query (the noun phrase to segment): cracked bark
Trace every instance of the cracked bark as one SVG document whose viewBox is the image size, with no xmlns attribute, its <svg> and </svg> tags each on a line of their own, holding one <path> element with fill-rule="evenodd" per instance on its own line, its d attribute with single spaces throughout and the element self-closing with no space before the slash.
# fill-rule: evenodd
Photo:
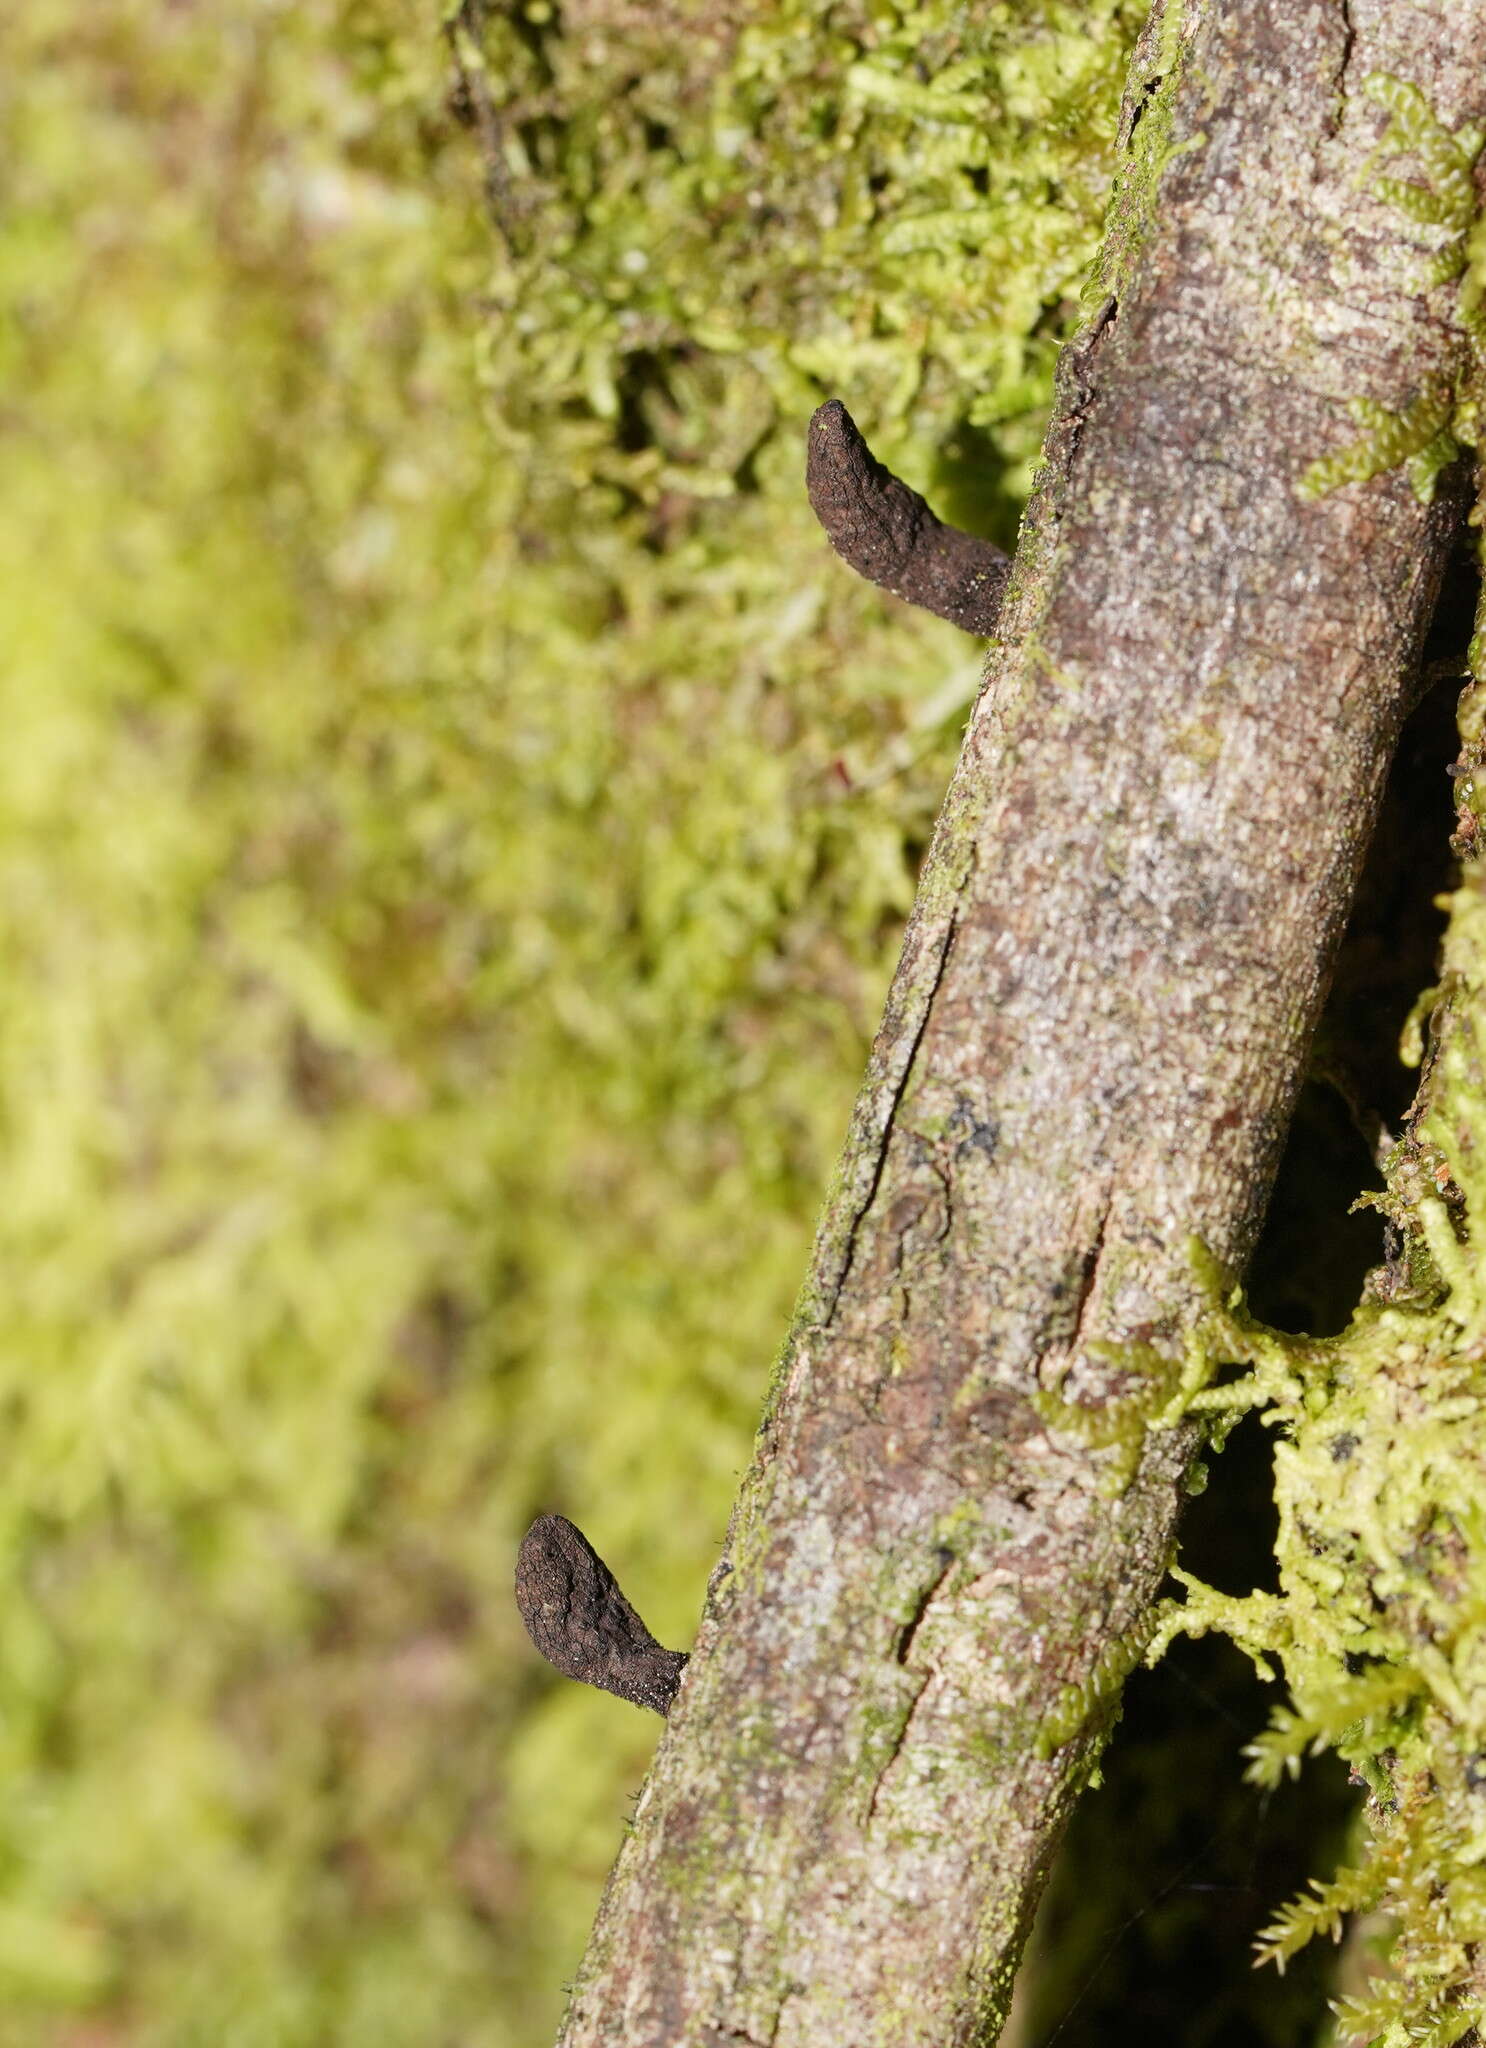
<svg viewBox="0 0 1486 2048">
<path fill-rule="evenodd" d="M 1135 175 L 1114 207 L 1119 289 L 1062 357 L 1057 402 L 980 697 L 935 838 L 838 1177 L 692 1656 L 604 1900 L 561 2036 L 566 2047 L 938 2048 L 993 2040 L 1051 1849 L 1105 1733 L 1099 1716 L 1047 1755 L 1037 1737 L 1058 1697 L 1135 1639 L 1168 1559 L 1193 1438 L 1181 1429 L 1150 1435 L 1132 1484 L 1113 1499 L 1100 1484 L 1106 1458 L 1040 1421 L 1029 1397 L 1052 1384 L 1096 1407 L 1130 1388 L 1103 1346 L 1134 1341 L 1170 1349 L 1193 1303 L 1188 1234 L 1238 1264 L 1251 1246 L 1461 504 L 1458 473 L 1426 507 L 1397 470 L 1308 503 L 1294 489 L 1307 464 L 1357 437 L 1345 403 L 1362 395 L 1396 411 L 1461 367 L 1453 286 L 1419 286 L 1430 239 L 1370 192 L 1366 165 L 1386 118 L 1358 89 L 1373 70 L 1414 81 L 1450 127 L 1486 116 L 1486 0 L 1188 0 L 1180 25 L 1152 18 L 1127 92 L 1126 134 L 1159 72 L 1134 148 L 1161 146 L 1147 218 Z"/>
</svg>

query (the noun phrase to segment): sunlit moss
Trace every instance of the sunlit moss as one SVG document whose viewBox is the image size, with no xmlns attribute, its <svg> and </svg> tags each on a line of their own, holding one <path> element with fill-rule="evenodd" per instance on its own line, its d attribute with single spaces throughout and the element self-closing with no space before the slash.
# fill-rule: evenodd
<svg viewBox="0 0 1486 2048">
<path fill-rule="evenodd" d="M 1446 2046 L 1486 2019 L 1477 1958 L 1486 1927 L 1486 1519 L 1486 1288 L 1477 1237 L 1486 1207 L 1486 1069 L 1480 1040 L 1486 1008 L 1486 868 L 1476 852 L 1469 798 L 1461 797 L 1463 879 L 1454 894 L 1420 1102 L 1377 1198 L 1402 1240 L 1345 1334 L 1324 1342 L 1260 1331 L 1229 1312 L 1206 1325 L 1216 1355 L 1249 1363 L 1264 1421 L 1273 1429 L 1279 1592 L 1235 1601 L 1178 1572 L 1186 1597 L 1168 1607 L 1153 1649 L 1176 1633 L 1221 1629 L 1261 1661 L 1282 1665 L 1290 1697 L 1248 1751 L 1253 1781 L 1271 1787 L 1320 1749 L 1337 1751 L 1367 1792 L 1366 1830 L 1351 1864 L 1282 1908 L 1260 1939 L 1260 1956 L 1281 1966 L 1316 1935 L 1338 1935 L 1347 1915 L 1378 1913 L 1392 1933 L 1385 1961 L 1367 1988 L 1337 2004 L 1341 2036 L 1397 2048 L 1423 2041 Z M 1477 681 L 1464 698 L 1459 782 L 1467 784 L 1482 762 Z"/>
<path fill-rule="evenodd" d="M 0 1538 L 0 2043 L 484 2044 L 546 2039 L 654 1729 L 625 1706 L 551 1682 L 524 1647 L 508 1593 L 515 1538 L 541 1506 L 578 1514 L 668 1641 L 692 1626 L 977 671 L 973 644 L 856 586 L 811 529 L 800 483 L 802 421 L 830 388 L 949 515 L 1009 538 L 1038 444 L 1053 355 L 1095 244 L 1134 4 L 750 6 L 493 8 L 464 33 L 504 122 L 506 235 L 486 220 L 477 132 L 459 125 L 441 20 L 378 0 L 253 1 L 228 11 L 24 0 L 0 24 L 6 650 L 0 759 L 0 1108 L 6 1167 Z"/>
</svg>

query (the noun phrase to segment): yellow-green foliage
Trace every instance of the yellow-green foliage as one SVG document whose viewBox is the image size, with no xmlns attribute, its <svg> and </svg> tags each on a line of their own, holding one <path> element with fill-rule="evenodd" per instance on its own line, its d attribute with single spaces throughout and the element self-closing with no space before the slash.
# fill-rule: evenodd
<svg viewBox="0 0 1486 2048">
<path fill-rule="evenodd" d="M 250 0 L 223 11 L 132 0 L 18 0 L 0 22 L 0 370 L 5 392 L 0 1088 L 5 1168 L 0 1535 L 0 2045 L 505 2048 L 546 2039 L 656 1724 L 537 1666 L 508 1597 L 514 1542 L 539 1507 L 579 1516 L 667 1641 L 687 1638 L 860 1065 L 921 847 L 980 663 L 971 643 L 854 585 L 811 529 L 800 483 L 802 422 L 828 388 L 846 396 L 883 452 L 956 514 L 1008 535 L 1037 445 L 1051 362 L 1096 239 L 1120 74 L 1141 6 L 1086 4 L 534 4 L 464 24 L 504 130 L 506 242 L 485 221 L 475 135 L 454 123 L 438 13 L 376 0 Z"/>
<path fill-rule="evenodd" d="M 1045 1423 L 1078 1439 L 1089 1448 L 1116 1454 L 1104 1461 L 1100 1486 L 1112 1497 L 1123 1493 L 1134 1477 L 1150 1430 L 1174 1428 L 1194 1412 L 1225 1410 L 1229 1419 L 1214 1420 L 1213 1437 L 1219 1444 L 1239 1412 L 1258 1398 L 1257 1384 L 1241 1383 L 1215 1388 L 1211 1385 L 1220 1365 L 1207 1331 L 1194 1329 L 1187 1335 L 1179 1361 L 1144 1343 L 1091 1343 L 1087 1355 L 1105 1363 L 1134 1385 L 1099 1404 L 1087 1404 L 1065 1398 L 1060 1388 L 1035 1392 L 1031 1402 Z M 1200 1292 L 1218 1302 L 1224 1289 L 1209 1256 L 1194 1240 L 1190 1249 Z"/>
<path fill-rule="evenodd" d="M 1153 1658 L 1176 1633 L 1223 1629 L 1263 1667 L 1279 1662 L 1291 1696 L 1249 1750 L 1252 1781 L 1273 1788 L 1310 1753 L 1334 1750 L 1366 1789 L 1365 1831 L 1355 1863 L 1284 1907 L 1259 1939 L 1259 1958 L 1280 1967 L 1318 1933 L 1339 1938 L 1346 1916 L 1373 1912 L 1391 1933 L 1386 1959 L 1363 1991 L 1335 2002 L 1339 2040 L 1444 2048 L 1486 2021 L 1486 1113 L 1486 864 L 1481 823 L 1486 782 L 1486 606 L 1482 606 L 1459 718 L 1462 754 L 1455 770 L 1461 883 L 1451 894 L 1440 985 L 1420 1001 L 1432 1024 L 1427 1052 L 1418 1014 L 1404 1031 L 1403 1058 L 1425 1066 L 1417 1105 L 1374 1201 L 1400 1235 L 1399 1253 L 1376 1275 L 1347 1332 L 1329 1341 L 1285 1337 L 1251 1322 L 1236 1291 L 1217 1298 L 1188 1350 L 1252 1368 L 1244 1379 L 1200 1390 L 1190 1408 L 1256 1405 L 1273 1431 L 1279 1592 L 1235 1601 L 1177 1571 L 1186 1598 L 1169 1604 L 1152 1637 Z M 1471 225 L 1478 131 L 1445 132 L 1414 88 L 1374 75 L 1365 89 L 1391 112 L 1379 152 L 1410 154 L 1428 186 L 1382 179 L 1376 189 L 1412 219 L 1449 236 L 1433 278 L 1460 275 L 1462 324 L 1478 342 L 1486 255 Z M 1374 466 L 1352 449 L 1307 473 L 1311 494 L 1372 474 L 1409 454 L 1425 462 L 1441 433 L 1474 434 L 1479 360 L 1452 423 L 1422 398 L 1407 416 L 1375 416 Z M 1437 463 L 1411 478 L 1423 498 L 1432 490 Z"/>
<path fill-rule="evenodd" d="M 1280 1966 L 1315 1934 L 1339 1935 L 1346 1914 L 1377 1910 L 1394 1932 L 1386 1962 L 1365 1993 L 1337 2003 L 1339 2038 L 1443 2047 L 1486 2020 L 1480 1957 L 1486 1944 L 1486 1266 L 1481 1237 L 1486 1210 L 1486 862 L 1472 856 L 1451 899 L 1442 988 L 1419 1111 L 1390 1161 L 1387 1190 L 1377 1198 L 1405 1242 L 1342 1337 L 1327 1341 L 1280 1337 L 1246 1322 L 1240 1304 L 1221 1307 L 1202 1328 L 1213 1355 L 1252 1365 L 1250 1377 L 1214 1394 L 1258 1399 L 1275 1441 L 1279 1592 L 1233 1601 L 1179 1572 L 1186 1599 L 1171 1603 L 1153 1640 L 1153 1655 L 1175 1632 L 1222 1628 L 1244 1648 L 1281 1664 L 1291 1698 L 1249 1750 L 1252 1780 L 1273 1787 L 1309 1753 L 1333 1749 L 1367 1788 L 1366 1833 L 1355 1865 L 1283 1909 L 1261 1937 L 1259 1956 Z M 1481 775 L 1480 680 L 1462 702 L 1462 785 Z M 1473 849 L 1468 796 L 1462 800 L 1462 851 Z"/>
<path fill-rule="evenodd" d="M 1387 111 L 1390 117 L 1372 158 L 1398 162 L 1415 176 L 1367 175 L 1369 189 L 1424 235 L 1429 251 L 1419 279 L 1421 287 L 1463 279 L 1458 301 L 1461 324 L 1480 338 L 1480 290 L 1468 272 L 1468 240 L 1476 215 L 1474 167 L 1486 134 L 1473 123 L 1447 130 L 1416 85 L 1376 71 L 1363 79 L 1363 94 Z M 1300 496 L 1315 499 L 1351 482 L 1362 482 L 1401 465 L 1420 502 L 1432 502 L 1439 475 L 1477 438 L 1479 404 L 1472 388 L 1424 390 L 1396 414 L 1365 396 L 1349 401 L 1351 417 L 1368 431 L 1362 438 L 1306 467 L 1296 487 Z"/>
<path fill-rule="evenodd" d="M 1416 85 L 1376 71 L 1363 79 L 1363 93 L 1388 112 L 1390 118 L 1379 147 L 1379 155 L 1412 157 L 1423 182 L 1387 175 L 1374 178 L 1373 191 L 1418 224 L 1440 228 L 1447 239 L 1430 273 L 1445 281 L 1459 275 L 1464 266 L 1463 240 L 1475 219 L 1474 163 L 1486 139 L 1486 130 L 1475 124 L 1463 124 L 1454 131 L 1446 129 Z"/>
</svg>

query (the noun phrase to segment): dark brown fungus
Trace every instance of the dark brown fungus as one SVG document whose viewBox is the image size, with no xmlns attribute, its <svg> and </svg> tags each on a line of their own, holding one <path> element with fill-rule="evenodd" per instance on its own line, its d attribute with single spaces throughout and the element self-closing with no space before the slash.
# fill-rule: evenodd
<svg viewBox="0 0 1486 2048">
<path fill-rule="evenodd" d="M 990 543 L 941 522 L 919 496 L 875 459 L 842 401 L 832 398 L 815 411 L 808 432 L 806 479 L 810 504 L 838 555 L 861 575 L 897 596 L 983 638 L 993 633 L 1009 574 L 1010 560 Z"/>
<path fill-rule="evenodd" d="M 667 1650 L 656 1642 L 621 1592 L 611 1572 L 577 1528 L 556 1514 L 540 1517 L 527 1532 L 518 1552 L 515 1579 L 516 1604 L 531 1640 L 542 1656 L 562 1674 L 608 1691 L 632 1703 L 667 1715 L 688 1659 L 685 1653 Z"/>
</svg>

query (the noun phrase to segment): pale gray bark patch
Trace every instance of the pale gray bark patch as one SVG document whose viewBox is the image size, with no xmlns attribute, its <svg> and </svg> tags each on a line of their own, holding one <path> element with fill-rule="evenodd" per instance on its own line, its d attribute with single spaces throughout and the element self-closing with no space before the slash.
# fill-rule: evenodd
<svg viewBox="0 0 1486 2048">
<path fill-rule="evenodd" d="M 1375 71 L 1410 80 L 1449 126 L 1486 116 L 1486 0 L 1185 0 L 1179 20 L 1159 8 L 1136 56 L 1122 134 L 1144 106 L 1113 209 L 1105 305 L 1062 358 L 1054 413 L 979 699 L 930 854 L 845 1154 L 686 1676 L 605 1896 L 562 2033 L 564 2048 L 683 2048 L 737 2037 L 781 2048 L 975 2048 L 996 2038 L 1043 1873 L 1114 1709 L 1100 1676 L 1129 1668 L 1167 1565 L 1195 1432 L 1149 1431 L 1128 1486 L 1110 1488 L 1114 1454 L 1042 1419 L 1034 1398 L 1050 1388 L 1100 1414 L 1139 1391 L 1149 1347 L 1172 1354 L 1198 1298 L 1189 1238 L 1236 1266 L 1252 1246 L 1461 506 L 1458 475 L 1426 506 L 1396 470 L 1306 501 L 1296 486 L 1311 464 L 1355 438 L 1355 398 L 1398 412 L 1464 367 L 1454 284 L 1421 285 L 1430 252 L 1369 185 L 1386 115 L 1358 86 Z"/>
</svg>

